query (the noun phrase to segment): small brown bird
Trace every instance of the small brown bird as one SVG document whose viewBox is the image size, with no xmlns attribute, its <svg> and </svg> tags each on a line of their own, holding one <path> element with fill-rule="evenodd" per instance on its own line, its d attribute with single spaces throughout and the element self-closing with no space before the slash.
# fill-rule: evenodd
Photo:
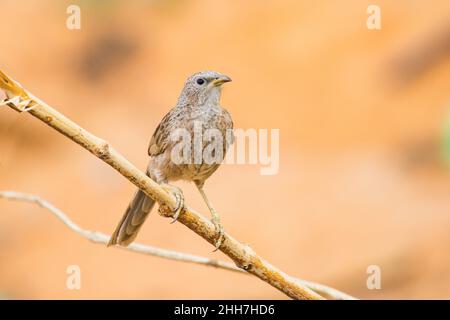
<svg viewBox="0 0 450 320">
<path fill-rule="evenodd" d="M 203 189 L 204 183 L 217 169 L 234 137 L 229 134 L 233 127 L 233 123 L 229 112 L 220 106 L 221 85 L 232 80 L 229 77 L 214 71 L 204 71 L 194 74 L 188 78 L 178 99 L 177 105 L 166 114 L 156 129 L 149 144 L 148 153 L 152 158 L 148 166 L 147 175 L 164 187 L 168 191 L 173 193 L 177 200 L 177 208 L 174 213 L 175 222 L 184 205 L 184 198 L 180 189 L 167 183 L 181 179 L 194 182 L 199 191 L 210 210 L 213 222 L 218 233 L 216 244 L 218 250 L 223 240 L 223 228 L 221 224 L 219 215 L 208 199 Z M 117 245 L 128 246 L 136 237 L 141 227 L 156 202 L 139 190 L 131 202 L 107 245 Z M 201 139 L 200 147 L 191 145 L 192 149 L 188 152 L 184 162 L 174 161 L 174 150 L 180 142 L 172 136 L 179 128 L 189 135 L 188 140 L 193 142 L 198 140 L 195 135 L 198 127 L 203 131 L 212 130 L 219 133 L 220 139 Z M 205 161 L 204 151 L 213 149 L 212 156 L 216 152 L 219 157 L 219 161 Z M 220 140 L 222 150 L 211 148 L 211 143 L 216 143 Z"/>
</svg>

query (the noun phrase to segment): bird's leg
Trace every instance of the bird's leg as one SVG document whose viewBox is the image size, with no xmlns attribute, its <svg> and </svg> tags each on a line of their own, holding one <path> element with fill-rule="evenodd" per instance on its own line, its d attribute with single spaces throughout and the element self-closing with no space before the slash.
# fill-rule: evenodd
<svg viewBox="0 0 450 320">
<path fill-rule="evenodd" d="M 181 189 L 173 185 L 164 182 L 159 185 L 168 192 L 172 194 L 176 198 L 177 204 L 176 208 L 173 211 L 173 216 L 172 214 L 173 221 L 170 223 L 172 223 L 176 222 L 184 206 L 184 197 L 183 193 Z M 160 212 L 167 209 L 163 207 L 162 209 L 160 206 Z"/>
<path fill-rule="evenodd" d="M 213 252 L 218 250 L 220 247 L 224 239 L 224 230 L 222 225 L 220 221 L 220 216 L 210 202 L 203 189 L 203 183 L 198 181 L 195 181 L 196 186 L 203 198 L 209 209 L 212 216 L 212 221 L 218 233 L 218 238 L 216 241 L 215 245 L 215 249 Z"/>
</svg>

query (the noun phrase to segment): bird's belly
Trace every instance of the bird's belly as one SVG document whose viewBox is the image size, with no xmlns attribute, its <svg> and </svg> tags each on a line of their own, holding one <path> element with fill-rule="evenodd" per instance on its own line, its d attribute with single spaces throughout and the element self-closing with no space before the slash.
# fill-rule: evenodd
<svg viewBox="0 0 450 320">
<path fill-rule="evenodd" d="M 172 164 L 175 168 L 173 170 L 177 172 L 176 179 L 189 180 L 187 181 L 201 180 L 199 181 L 205 180 L 214 173 L 217 169 L 219 165 L 217 164 L 209 164 L 204 163 L 200 164 Z"/>
</svg>

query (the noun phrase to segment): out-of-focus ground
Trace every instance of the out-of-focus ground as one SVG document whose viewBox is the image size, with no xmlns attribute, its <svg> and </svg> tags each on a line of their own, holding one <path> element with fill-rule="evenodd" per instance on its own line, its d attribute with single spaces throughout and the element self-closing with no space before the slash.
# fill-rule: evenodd
<svg viewBox="0 0 450 320">
<path fill-rule="evenodd" d="M 230 75 L 234 81 L 225 87 L 222 103 L 231 111 L 237 128 L 280 128 L 280 172 L 275 176 L 261 176 L 257 165 L 225 165 L 206 184 L 207 193 L 221 213 L 226 230 L 286 272 L 304 279 L 325 283 L 361 298 L 450 298 L 450 172 L 439 152 L 443 128 L 450 105 L 450 1 L 377 1 L 382 11 L 382 30 L 370 31 L 366 27 L 368 1 L 170 1 L 81 1 L 82 29 L 71 31 L 65 28 L 67 1 L 2 1 L 0 68 L 50 104 L 108 142 L 144 170 L 148 160 L 146 153 L 149 138 L 163 115 L 175 103 L 186 76 L 202 69 L 214 69 Z M 0 294 L 7 298 L 269 298 L 284 299 L 283 295 L 258 279 L 225 271 L 149 257 L 89 243 L 37 206 L 0 200 Z M 27 114 L 18 114 L 7 108 L 0 108 L 0 188 L 37 194 L 54 203 L 84 228 L 110 233 L 115 228 L 135 189 L 128 181 L 88 153 Z M 216 258 L 227 258 L 180 224 L 172 225 L 153 212 L 138 238 L 140 242 Z M 66 267 L 76 264 L 81 268 L 81 290 L 66 289 Z M 380 265 L 382 290 L 367 290 L 367 266 Z M 207 214 L 205 206 L 193 186 L 180 182 L 189 204 Z"/>
</svg>

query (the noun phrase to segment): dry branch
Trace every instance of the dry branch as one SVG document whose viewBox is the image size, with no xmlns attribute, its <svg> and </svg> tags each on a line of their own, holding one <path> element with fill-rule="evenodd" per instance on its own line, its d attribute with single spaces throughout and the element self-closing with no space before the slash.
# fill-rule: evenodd
<svg viewBox="0 0 450 320">
<path fill-rule="evenodd" d="M 215 268 L 238 272 L 242 274 L 249 275 L 246 271 L 237 267 L 231 263 L 219 260 L 199 256 L 142 244 L 135 242 L 126 247 L 116 246 L 116 248 L 137 253 L 183 262 L 198 264 Z M 100 232 L 83 229 L 70 219 L 69 216 L 49 202 L 37 196 L 14 191 L 0 191 L 0 197 L 9 200 L 33 203 L 47 210 L 60 220 L 70 229 L 85 238 L 95 243 L 102 244 L 108 244 L 110 237 Z M 355 298 L 349 295 L 327 286 L 312 282 L 293 278 L 293 280 L 307 287 L 325 297 L 329 299 L 340 300 L 354 300 Z"/>
<path fill-rule="evenodd" d="M 111 237 L 100 232 L 88 230 L 82 228 L 70 219 L 68 215 L 49 202 L 37 196 L 14 191 L 0 191 L 0 198 L 24 202 L 34 203 L 47 210 L 60 220 L 70 229 L 85 238 L 95 243 L 103 244 L 107 244 L 110 238 Z M 140 253 L 183 262 L 188 262 L 215 267 L 238 272 L 245 273 L 245 271 L 236 267 L 236 266 L 231 263 L 175 251 L 144 245 L 135 242 L 126 247 L 116 246 L 118 248 Z"/>
<path fill-rule="evenodd" d="M 176 201 L 172 195 L 167 192 L 114 149 L 109 143 L 93 135 L 33 95 L 16 82 L 0 71 L 0 85 L 9 100 L 5 101 L 6 105 L 19 112 L 26 111 L 78 144 L 111 166 L 145 193 L 157 201 L 160 205 L 164 205 L 172 209 L 176 208 Z M 225 232 L 223 243 L 219 249 L 233 260 L 237 266 L 254 275 L 273 286 L 293 299 L 323 299 L 323 297 L 270 264 L 259 256 L 247 245 L 241 243 Z M 211 244 L 215 244 L 216 234 L 214 226 L 208 219 L 186 206 L 182 211 L 177 221 L 189 228 Z"/>
</svg>

